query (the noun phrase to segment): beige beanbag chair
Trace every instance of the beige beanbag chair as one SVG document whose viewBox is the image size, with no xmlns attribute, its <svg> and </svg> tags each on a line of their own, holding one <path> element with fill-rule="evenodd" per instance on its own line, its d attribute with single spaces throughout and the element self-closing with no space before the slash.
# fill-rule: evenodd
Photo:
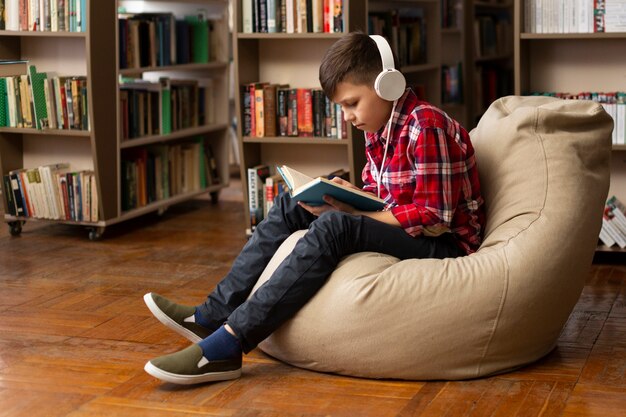
<svg viewBox="0 0 626 417">
<path fill-rule="evenodd" d="M 471 133 L 476 152 L 487 213 L 487 223 L 482 246 L 476 254 L 456 259 L 399 260 L 389 256 L 373 253 L 360 253 L 346 257 L 329 278 L 327 283 L 297 314 L 261 344 L 260 348 L 270 355 L 293 365 L 313 370 L 365 377 L 412 379 L 463 379 L 503 372 L 537 360 L 552 349 L 581 292 L 598 239 L 604 203 L 608 192 L 612 121 L 599 104 L 587 101 L 566 101 L 545 97 L 523 97 L 509 96 L 494 102 Z M 257 284 L 261 284 L 292 249 L 302 232 L 298 232 L 283 244 Z"/>
</svg>

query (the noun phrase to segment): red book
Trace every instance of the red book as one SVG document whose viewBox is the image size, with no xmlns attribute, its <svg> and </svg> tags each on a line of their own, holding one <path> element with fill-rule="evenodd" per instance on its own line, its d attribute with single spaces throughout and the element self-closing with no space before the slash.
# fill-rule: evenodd
<svg viewBox="0 0 626 417">
<path fill-rule="evenodd" d="M 298 109 L 297 114 L 298 132 L 299 136 L 312 137 L 313 135 L 313 101 L 311 89 L 305 88 L 297 88 L 297 105 Z"/>
</svg>

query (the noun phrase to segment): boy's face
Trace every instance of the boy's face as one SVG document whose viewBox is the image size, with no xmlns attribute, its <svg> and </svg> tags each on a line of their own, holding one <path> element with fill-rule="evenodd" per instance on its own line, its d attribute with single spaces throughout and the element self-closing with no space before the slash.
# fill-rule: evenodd
<svg viewBox="0 0 626 417">
<path fill-rule="evenodd" d="M 344 81 L 337 84 L 335 91 L 333 101 L 341 105 L 344 115 L 344 119 L 359 129 L 368 132 L 377 132 L 386 124 L 390 116 L 393 103 L 379 97 L 372 86 L 360 84 L 354 84 L 348 81 Z"/>
</svg>

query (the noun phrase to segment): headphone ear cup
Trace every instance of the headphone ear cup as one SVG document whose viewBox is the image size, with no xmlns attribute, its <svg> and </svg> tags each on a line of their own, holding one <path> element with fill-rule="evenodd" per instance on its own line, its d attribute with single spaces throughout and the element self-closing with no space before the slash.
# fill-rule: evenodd
<svg viewBox="0 0 626 417">
<path fill-rule="evenodd" d="M 406 86 L 406 81 L 402 73 L 394 69 L 387 69 L 378 74 L 377 79 L 376 77 L 374 88 L 378 96 L 383 99 L 389 101 L 394 101 L 400 98 L 404 93 Z"/>
</svg>

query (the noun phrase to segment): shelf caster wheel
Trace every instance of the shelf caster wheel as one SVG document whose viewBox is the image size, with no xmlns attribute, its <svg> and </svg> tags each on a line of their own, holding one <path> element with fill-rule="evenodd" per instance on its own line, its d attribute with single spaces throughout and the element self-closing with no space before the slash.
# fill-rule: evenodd
<svg viewBox="0 0 626 417">
<path fill-rule="evenodd" d="M 217 204 L 219 200 L 219 191 L 214 191 L 209 193 L 212 205 L 213 204 Z"/>
<path fill-rule="evenodd" d="M 92 242 L 93 241 L 99 240 L 104 232 L 104 228 L 102 227 L 90 227 L 92 228 L 88 228 L 89 234 L 89 238 Z"/>
<path fill-rule="evenodd" d="M 22 225 L 26 222 L 18 221 L 13 221 L 8 223 L 10 231 L 11 236 L 18 236 L 21 234 L 22 230 Z"/>
</svg>

